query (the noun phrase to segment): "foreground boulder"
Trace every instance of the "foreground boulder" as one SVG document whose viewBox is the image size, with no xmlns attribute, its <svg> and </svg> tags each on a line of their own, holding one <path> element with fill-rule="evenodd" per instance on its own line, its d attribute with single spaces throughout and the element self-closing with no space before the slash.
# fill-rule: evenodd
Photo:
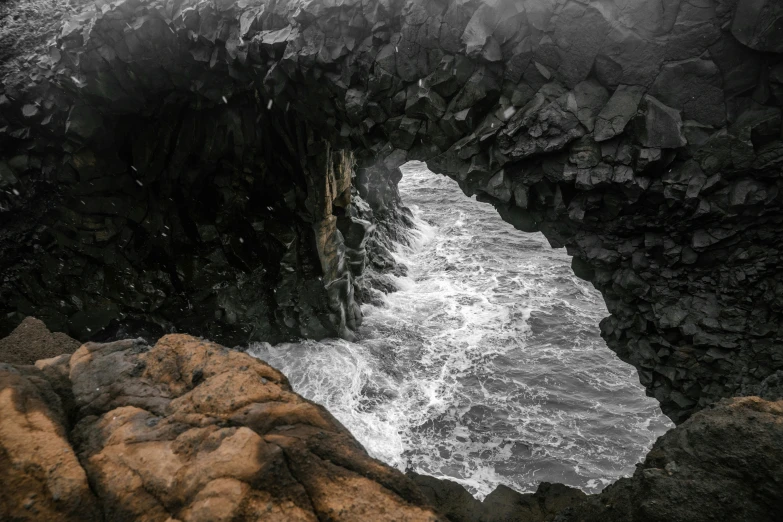
<svg viewBox="0 0 783 522">
<path fill-rule="evenodd" d="M 0 485 L 0 520 L 46 520 L 70 522 L 101 519 L 98 500 L 90 489 L 87 477 L 67 438 L 67 422 L 60 399 L 41 371 L 31 367 L 15 367 L 0 363 Z"/>
<path fill-rule="evenodd" d="M 40 359 L 48 359 L 59 355 L 72 353 L 82 344 L 62 333 L 53 333 L 48 330 L 43 322 L 33 317 L 27 317 L 8 336 L 0 340 L 0 362 L 12 364 L 31 365 Z"/>
<path fill-rule="evenodd" d="M 343 426 L 323 408 L 295 394 L 283 374 L 251 356 L 185 335 L 168 335 L 152 347 L 139 340 L 84 344 L 72 355 L 38 362 L 37 368 L 0 366 L 0 479 L 3 485 L 0 520 L 135 520 L 162 521 L 277 520 L 390 520 L 433 521 L 441 519 L 407 477 L 371 458 Z M 69 420 L 50 381 L 58 376 L 67 376 L 75 407 Z"/>
</svg>

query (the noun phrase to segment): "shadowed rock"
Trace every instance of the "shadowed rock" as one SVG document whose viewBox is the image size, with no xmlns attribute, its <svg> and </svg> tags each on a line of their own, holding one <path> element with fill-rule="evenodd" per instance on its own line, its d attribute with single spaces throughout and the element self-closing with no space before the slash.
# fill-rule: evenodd
<svg viewBox="0 0 783 522">
<path fill-rule="evenodd" d="M 631 478 L 624 478 L 611 485 L 599 495 L 590 496 L 587 502 L 562 513 L 557 520 L 561 522 L 661 522 L 674 520 L 703 521 L 771 522 L 779 519 L 783 503 L 780 493 L 783 482 L 783 401 L 767 402 L 755 396 L 721 401 L 715 406 L 697 413 L 686 422 L 661 437 Z"/>
<path fill-rule="evenodd" d="M 783 502 L 780 492 L 783 481 L 783 401 L 767 402 L 755 396 L 723 401 L 694 415 L 687 421 L 660 437 L 632 477 L 620 479 L 599 494 L 589 495 L 563 485 L 543 483 L 534 494 L 521 494 L 501 485 L 481 502 L 471 497 L 463 487 L 453 482 L 417 475 L 412 477 L 431 502 L 453 522 L 658 522 L 672 521 L 773 522 L 779 520 Z"/>
<path fill-rule="evenodd" d="M 548 522 L 554 519 L 557 514 L 573 506 L 579 506 L 588 496 L 577 489 L 559 484 L 541 483 L 535 493 L 521 494 L 501 484 L 482 501 L 475 500 L 461 485 L 454 482 L 423 475 L 410 474 L 416 483 L 432 504 L 442 511 L 451 522 Z"/>
<path fill-rule="evenodd" d="M 87 477 L 68 441 L 68 421 L 63 410 L 61 399 L 54 391 L 42 372 L 31 367 L 17 367 L 0 363 L 0 481 L 2 485 L 0 496 L 0 520 L 52 520 L 75 521 L 100 520 L 100 505 L 89 486 Z"/>
<path fill-rule="evenodd" d="M 637 368 L 642 384 L 676 423 L 716 400 L 749 389 L 783 368 L 779 352 L 782 302 L 778 291 L 781 212 L 783 65 L 777 43 L 778 9 L 775 2 L 565 2 L 420 2 L 416 1 L 195 3 L 160 0 L 126 0 L 83 13 L 61 32 L 55 53 L 6 75 L 0 96 L 1 251 L 3 328 L 8 331 L 26 314 L 36 313 L 50 326 L 81 338 L 117 338 L 134 329 L 155 337 L 173 329 L 198 333 L 227 343 L 338 335 L 351 339 L 360 323 L 361 267 L 385 265 L 383 249 L 364 249 L 375 261 L 365 262 L 355 223 L 400 222 L 393 186 L 397 167 L 409 160 L 424 160 L 432 170 L 457 179 L 464 191 L 494 205 L 502 217 L 522 230 L 543 232 L 554 247 L 566 247 L 578 271 L 602 292 L 611 315 L 600 325 L 609 348 Z M 375 226 L 381 236 L 391 227 Z"/>
</svg>

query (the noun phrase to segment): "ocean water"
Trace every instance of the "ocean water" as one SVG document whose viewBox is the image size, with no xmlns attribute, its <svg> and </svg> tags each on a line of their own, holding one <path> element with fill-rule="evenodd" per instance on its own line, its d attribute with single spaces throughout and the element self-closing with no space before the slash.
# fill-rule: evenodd
<svg viewBox="0 0 783 522">
<path fill-rule="evenodd" d="M 456 481 L 481 499 L 501 483 L 523 492 L 534 491 L 541 481 L 559 482 L 595 493 L 619 477 L 631 474 L 657 437 L 672 426 L 653 399 L 646 397 L 633 367 L 623 363 L 608 349 L 599 334 L 598 323 L 608 313 L 598 291 L 573 275 L 565 250 L 552 250 L 542 235 L 519 232 L 502 221 L 491 206 L 466 197 L 452 180 L 429 172 L 422 163 L 408 163 L 399 187 L 404 201 L 414 211 L 416 226 L 408 245 L 399 245 L 395 256 L 409 267 L 408 276 L 394 279 L 399 291 L 385 296 L 384 306 L 365 306 L 359 341 L 332 340 L 252 346 L 247 350 L 285 372 L 297 392 L 329 409 L 355 436 L 373 456 L 393 466 Z"/>
</svg>

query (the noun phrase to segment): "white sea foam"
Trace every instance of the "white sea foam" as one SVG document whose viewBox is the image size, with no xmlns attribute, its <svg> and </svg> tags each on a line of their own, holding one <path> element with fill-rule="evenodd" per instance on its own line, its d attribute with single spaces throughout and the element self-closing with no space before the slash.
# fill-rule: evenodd
<svg viewBox="0 0 783 522">
<path fill-rule="evenodd" d="M 408 276 L 394 279 L 399 291 L 385 296 L 383 307 L 365 306 L 361 339 L 355 343 L 339 340 L 250 346 L 249 351 L 285 372 L 297 392 L 327 407 L 375 457 L 403 470 L 409 469 L 455 480 L 481 498 L 502 482 L 519 490 L 533 490 L 540 481 L 558 481 L 595 492 L 622 474 L 626 474 L 669 423 L 637 383 L 634 369 L 620 362 L 601 341 L 596 324 L 607 314 L 599 294 L 589 285 L 573 276 L 566 253 L 552 250 L 541 236 L 518 233 L 500 220 L 491 207 L 466 198 L 451 181 L 428 172 L 420 164 L 407 167 L 401 186 L 404 200 L 413 207 L 416 224 L 407 245 L 399 245 L 394 258 L 410 267 Z"/>
</svg>

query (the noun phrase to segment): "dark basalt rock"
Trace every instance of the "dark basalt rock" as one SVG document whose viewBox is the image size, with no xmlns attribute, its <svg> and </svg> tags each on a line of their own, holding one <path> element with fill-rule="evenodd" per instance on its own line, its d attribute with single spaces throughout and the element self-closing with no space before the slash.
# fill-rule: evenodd
<svg viewBox="0 0 783 522">
<path fill-rule="evenodd" d="M 731 25 L 732 34 L 742 43 L 755 50 L 782 53 L 783 49 L 783 6 L 773 0 L 757 0 L 750 2 L 737 2 L 737 9 Z"/>
<path fill-rule="evenodd" d="M 755 396 L 722 401 L 694 415 L 687 421 L 660 437 L 632 477 L 622 478 L 599 494 L 589 495 L 560 484 L 542 483 L 535 493 L 521 494 L 501 485 L 481 502 L 475 499 L 459 484 L 426 476 L 410 475 L 430 502 L 452 522 L 661 522 L 677 520 L 692 522 L 710 521 L 741 522 L 775 522 L 779 520 L 783 502 L 780 492 L 783 485 L 783 467 L 780 461 L 783 454 L 783 401 L 767 402 Z"/>
<path fill-rule="evenodd" d="M 224 2 L 218 5 L 162 0 L 122 0 L 79 15 L 60 34 L 56 52 L 6 75 L 0 95 L 0 225 L 0 303 L 5 331 L 27 314 L 37 314 L 50 326 L 84 339 L 99 331 L 107 337 L 132 321 L 144 323 L 153 333 L 176 328 L 231 343 L 302 336 L 352 335 L 360 321 L 356 289 L 362 265 L 384 266 L 384 254 L 371 234 L 365 242 L 357 227 L 385 234 L 384 220 L 395 219 L 393 180 L 398 166 L 409 160 L 425 160 L 432 170 L 457 179 L 464 191 L 494 205 L 505 219 L 524 230 L 543 232 L 554 247 L 566 247 L 580 273 L 602 291 L 611 315 L 600 324 L 609 347 L 638 370 L 641 381 L 675 423 L 720 398 L 741 394 L 782 369 L 780 268 L 783 72 L 776 2 L 586 2 L 426 2 L 396 0 L 377 2 Z M 379 261 L 361 263 L 362 247 Z"/>
<path fill-rule="evenodd" d="M 502 485 L 489 494 L 483 501 L 479 501 L 470 495 L 464 487 L 451 481 L 413 473 L 408 474 L 433 506 L 437 507 L 451 522 L 550 522 L 560 513 L 571 508 L 580 505 L 587 499 L 587 495 L 579 490 L 561 484 L 541 483 L 535 493 L 522 494 Z"/>
<path fill-rule="evenodd" d="M 780 457 L 783 453 L 783 401 L 767 402 L 754 396 L 723 401 L 696 414 L 686 422 L 661 437 L 631 478 L 620 479 L 598 495 L 590 496 L 585 503 L 572 505 L 555 519 L 559 522 L 660 522 L 673 520 L 758 522 L 779 520 L 783 502 L 780 492 L 783 482 L 783 475 Z"/>
</svg>

